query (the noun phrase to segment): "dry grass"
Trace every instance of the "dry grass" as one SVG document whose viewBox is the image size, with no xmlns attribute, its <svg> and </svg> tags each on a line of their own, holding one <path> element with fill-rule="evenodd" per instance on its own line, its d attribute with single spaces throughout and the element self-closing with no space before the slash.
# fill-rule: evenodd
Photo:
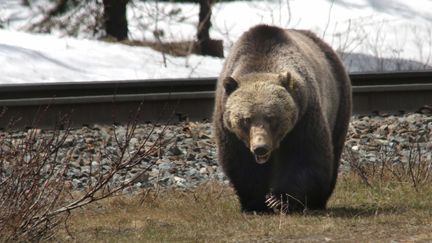
<svg viewBox="0 0 432 243">
<path fill-rule="evenodd" d="M 136 112 L 131 114 L 131 119 L 124 128 L 124 132 L 117 131 L 114 126 L 114 147 L 95 154 L 92 159 L 97 165 L 91 167 L 87 175 L 88 182 L 85 186 L 83 193 L 78 194 L 71 190 L 74 181 L 68 177 L 68 170 L 71 166 L 71 162 L 77 154 L 77 146 L 69 147 L 64 145 L 70 134 L 69 123 L 69 116 L 65 116 L 51 132 L 46 133 L 39 129 L 31 129 L 19 135 L 14 133 L 0 132 L 0 242 L 37 242 L 50 239 L 56 232 L 60 225 L 67 225 L 68 218 L 75 210 L 98 201 L 117 195 L 121 191 L 131 186 L 153 167 L 157 160 L 156 155 L 163 151 L 171 141 L 171 138 L 165 138 L 164 133 L 167 126 L 163 127 L 161 131 L 157 132 L 155 124 L 137 145 L 136 149 L 130 149 L 131 141 L 136 135 L 137 122 L 141 111 L 139 106 Z M 133 168 L 139 169 L 131 178 L 122 180 L 118 183 L 114 183 L 116 176 L 120 176 Z M 111 165 L 107 170 L 102 168 L 102 158 L 109 158 Z M 144 159 L 150 162 L 146 168 L 138 167 Z M 157 137 L 150 146 L 148 142 L 153 134 Z M 60 124 L 65 124 L 66 129 L 60 130 Z M 43 117 L 43 111 L 37 118 Z"/>
<path fill-rule="evenodd" d="M 285 215 L 248 215 L 240 213 L 237 199 L 230 187 L 214 183 L 210 183 L 189 191 L 169 190 L 157 194 L 149 193 L 145 196 L 127 196 L 117 197 L 93 204 L 76 212 L 69 221 L 69 234 L 64 230 L 57 235 L 56 241 L 99 242 L 206 242 L 224 241 L 247 242 L 253 241 L 276 242 L 296 241 L 313 242 L 340 241 L 344 242 L 389 241 L 394 240 L 403 241 L 432 240 L 430 228 L 432 224 L 432 186 L 424 186 L 417 192 L 408 184 L 390 182 L 383 184 L 368 186 L 356 174 L 348 173 L 341 175 L 335 192 L 329 203 L 328 210 L 318 212 L 308 211 L 301 214 Z"/>
<path fill-rule="evenodd" d="M 157 51 L 168 54 L 174 56 L 186 56 L 192 54 L 198 54 L 199 50 L 197 43 L 194 41 L 188 41 L 168 42 L 146 41 L 128 40 L 124 40 L 126 41 L 122 41 L 122 43 L 127 45 L 134 46 L 140 46 L 149 47 Z"/>
<path fill-rule="evenodd" d="M 153 49 L 162 53 L 167 54 L 174 56 L 184 57 L 192 54 L 203 55 L 198 41 L 181 41 L 169 42 L 153 41 L 141 40 L 143 41 L 135 40 L 125 40 L 120 43 L 132 46 L 140 46 L 149 47 Z M 210 39 L 208 42 L 209 48 L 213 50 L 216 54 L 212 56 L 223 57 L 223 43 L 221 40 L 217 40 Z M 104 39 L 107 41 L 115 41 L 110 39 Z"/>
</svg>

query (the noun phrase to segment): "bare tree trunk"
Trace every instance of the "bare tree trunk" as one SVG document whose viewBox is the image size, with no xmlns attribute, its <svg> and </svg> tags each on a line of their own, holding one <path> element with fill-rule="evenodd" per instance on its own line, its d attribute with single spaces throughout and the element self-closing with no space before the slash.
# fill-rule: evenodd
<svg viewBox="0 0 432 243">
<path fill-rule="evenodd" d="M 52 10 L 51 9 L 49 14 L 53 16 L 62 14 L 66 12 L 67 8 L 68 0 L 58 0 L 56 5 Z"/>
<path fill-rule="evenodd" d="M 30 4 L 29 0 L 22 0 L 21 3 L 23 6 L 28 6 L 26 7 L 30 6 Z"/>
<path fill-rule="evenodd" d="M 119 40 L 123 40 L 128 38 L 128 24 L 126 14 L 126 7 L 129 1 L 130 0 L 103 0 L 104 8 L 104 18 L 106 34 Z"/>
<path fill-rule="evenodd" d="M 200 9 L 199 14 L 199 21 L 197 37 L 200 42 L 204 42 L 210 39 L 209 32 L 209 30 L 211 26 L 211 13 L 212 15 L 211 8 L 211 0 L 199 0 Z"/>
<path fill-rule="evenodd" d="M 222 41 L 218 40 L 214 40 L 210 39 L 209 31 L 211 26 L 211 16 L 212 12 L 211 10 L 212 0 L 199 0 L 200 9 L 199 14 L 199 22 L 197 31 L 198 45 L 201 55 L 208 55 L 212 56 L 223 57 L 223 48 Z"/>
</svg>

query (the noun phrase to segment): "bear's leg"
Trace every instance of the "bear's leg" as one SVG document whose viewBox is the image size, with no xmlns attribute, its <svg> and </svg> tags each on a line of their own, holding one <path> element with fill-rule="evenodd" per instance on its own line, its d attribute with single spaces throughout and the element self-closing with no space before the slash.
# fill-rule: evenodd
<svg viewBox="0 0 432 243">
<path fill-rule="evenodd" d="M 334 171 L 334 162 L 333 147 L 331 141 L 329 130 L 321 123 L 302 123 L 303 127 L 298 127 L 299 129 L 292 132 L 291 137 L 281 143 L 280 149 L 276 153 L 274 178 L 271 184 L 273 194 L 277 196 L 281 196 L 287 203 L 289 211 L 298 211 L 305 208 L 312 209 L 325 209 L 327 201 L 331 194 L 332 190 L 332 182 L 335 176 Z"/>
<path fill-rule="evenodd" d="M 269 213 L 273 211 L 265 204 L 265 196 L 263 197 L 260 196 L 259 198 L 247 198 L 239 194 L 239 199 L 241 204 L 241 208 L 243 212 L 248 213 L 255 213 L 253 212 L 260 213 Z"/>
<path fill-rule="evenodd" d="M 270 165 L 259 165 L 254 162 L 256 161 L 243 161 L 243 165 L 234 170 L 229 171 L 227 174 L 230 179 L 239 198 L 241 206 L 243 212 L 253 212 L 264 213 L 272 211 L 265 203 L 266 197 L 269 191 L 269 187 Z"/>
<path fill-rule="evenodd" d="M 265 205 L 266 196 L 269 192 L 269 185 L 271 168 L 271 164 L 268 163 L 264 164 L 257 164 L 251 152 L 245 149 L 239 148 L 239 146 L 229 148 L 225 147 L 224 153 L 220 153 L 221 163 L 224 171 L 234 188 L 238 196 L 241 206 L 243 212 L 268 212 L 269 208 Z M 237 150 L 233 152 L 232 148 L 237 148 Z"/>
<path fill-rule="evenodd" d="M 241 206 L 242 212 L 255 212 L 262 213 L 268 212 L 271 210 L 265 205 L 266 196 L 269 192 L 270 174 L 272 170 L 272 166 L 271 163 L 260 164 L 256 163 L 255 158 L 247 147 L 232 134 L 226 131 L 227 132 L 220 132 L 217 138 L 219 162 L 235 190 L 239 199 Z"/>
<path fill-rule="evenodd" d="M 314 168 L 291 168 L 293 167 L 280 170 L 286 173 L 280 172 L 275 178 L 271 194 L 273 198 L 280 201 L 283 206 L 279 206 L 287 209 L 288 212 L 292 212 L 301 211 L 305 209 L 318 210 L 325 209 L 327 201 L 330 182 L 330 179 L 323 176 L 321 172 L 314 171 Z M 293 173 L 287 171 L 293 171 Z"/>
<path fill-rule="evenodd" d="M 349 92 L 343 100 L 342 104 L 340 104 L 336 121 L 332 135 L 334 155 L 334 161 L 333 174 L 337 175 L 341 157 L 343 151 L 347 133 L 349 125 L 349 121 L 351 116 L 351 96 Z M 335 175 L 332 181 L 330 193 L 331 194 L 336 184 L 337 177 Z"/>
</svg>

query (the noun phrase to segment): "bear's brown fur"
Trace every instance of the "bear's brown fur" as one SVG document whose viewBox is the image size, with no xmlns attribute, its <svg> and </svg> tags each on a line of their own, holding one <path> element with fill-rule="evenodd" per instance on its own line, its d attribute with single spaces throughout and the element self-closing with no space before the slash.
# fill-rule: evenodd
<svg viewBox="0 0 432 243">
<path fill-rule="evenodd" d="M 332 49 L 312 33 L 304 30 L 285 30 L 274 26 L 259 25 L 244 33 L 235 44 L 226 60 L 217 85 L 213 124 L 218 153 L 219 162 L 235 189 L 243 211 L 271 211 L 270 207 L 266 203 L 266 197 L 281 198 L 288 210 L 315 209 L 324 209 L 336 183 L 337 172 L 351 113 L 351 87 L 349 78 L 340 60 Z"/>
</svg>

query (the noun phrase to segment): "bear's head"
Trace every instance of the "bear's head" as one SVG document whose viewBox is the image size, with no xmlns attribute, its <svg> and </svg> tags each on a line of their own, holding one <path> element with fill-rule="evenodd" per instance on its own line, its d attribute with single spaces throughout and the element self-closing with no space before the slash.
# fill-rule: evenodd
<svg viewBox="0 0 432 243">
<path fill-rule="evenodd" d="M 253 73 L 234 78 L 232 77 L 226 77 L 223 81 L 223 85 L 226 97 L 226 103 L 223 115 L 223 122 L 225 127 L 234 134 L 247 146 L 254 156 L 257 163 L 262 164 L 268 161 L 272 152 L 279 147 L 280 143 L 286 135 L 294 126 L 297 120 L 298 114 L 298 110 L 295 102 L 289 92 L 294 87 L 294 81 L 289 72 L 281 74 L 263 73 Z"/>
</svg>

